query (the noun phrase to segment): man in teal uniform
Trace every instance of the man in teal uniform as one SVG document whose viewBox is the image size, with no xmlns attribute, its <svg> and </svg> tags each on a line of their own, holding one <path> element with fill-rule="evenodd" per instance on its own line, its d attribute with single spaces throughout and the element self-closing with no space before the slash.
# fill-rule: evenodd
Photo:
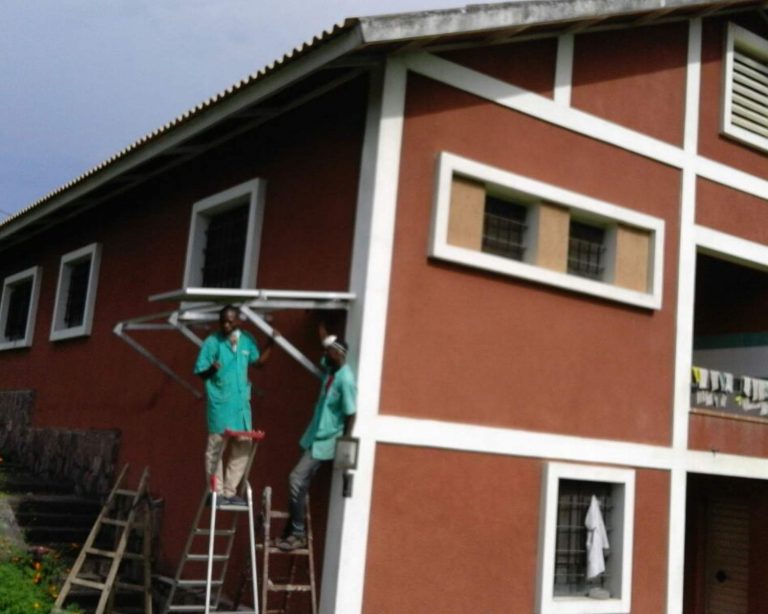
<svg viewBox="0 0 768 614">
<path fill-rule="evenodd" d="M 346 362 L 347 344 L 333 335 L 327 336 L 321 332 L 326 352 L 321 363 L 324 373 L 319 397 L 316 403 L 312 419 L 300 441 L 300 445 L 304 452 L 289 478 L 290 497 L 289 518 L 283 537 L 276 543 L 281 550 L 289 551 L 306 546 L 305 508 L 305 498 L 311 480 L 322 463 L 334 459 L 336 440 L 343 434 L 349 434 L 352 429 L 356 407 L 356 386 L 353 374 Z"/>
<path fill-rule="evenodd" d="M 244 473 L 251 446 L 250 440 L 231 439 L 226 471 L 223 467 L 224 430 L 250 431 L 252 427 L 250 399 L 251 387 L 247 371 L 249 366 L 261 367 L 269 358 L 273 342 L 270 338 L 262 354 L 251 334 L 240 329 L 238 308 L 228 305 L 221 310 L 219 317 L 220 330 L 205 339 L 194 367 L 194 373 L 204 379 L 207 401 L 208 440 L 205 458 L 206 471 L 211 487 L 222 497 L 218 500 L 223 504 L 241 504 L 245 502 L 235 493 Z"/>
</svg>

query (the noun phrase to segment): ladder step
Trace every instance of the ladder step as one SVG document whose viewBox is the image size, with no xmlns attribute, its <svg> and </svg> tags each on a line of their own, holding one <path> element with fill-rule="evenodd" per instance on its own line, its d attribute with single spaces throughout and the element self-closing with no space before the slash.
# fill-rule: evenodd
<svg viewBox="0 0 768 614">
<path fill-rule="evenodd" d="M 106 584 L 101 582 L 96 582 L 76 577 L 70 580 L 71 584 L 76 585 L 102 590 L 105 588 Z"/>
<path fill-rule="evenodd" d="M 203 579 L 204 580 L 179 580 L 178 583 L 179 586 L 193 587 L 197 586 L 201 586 L 205 587 L 207 585 L 207 581 Z M 224 582 L 221 580 L 212 580 L 211 583 L 212 586 L 221 586 Z"/>
<path fill-rule="evenodd" d="M 123 558 L 133 560 L 144 560 L 144 555 L 139 553 L 134 553 L 126 552 L 123 554 Z"/>
<path fill-rule="evenodd" d="M 286 519 L 290 516 L 288 512 L 274 511 L 270 511 L 269 515 L 271 519 L 272 518 Z"/>
<path fill-rule="evenodd" d="M 188 554 L 186 558 L 189 561 L 207 561 L 209 557 L 208 558 L 208 554 Z M 229 558 L 227 555 L 219 554 L 214 554 L 212 558 L 214 562 L 215 561 L 221 561 L 226 560 Z"/>
<path fill-rule="evenodd" d="M 104 557 L 113 558 L 116 556 L 116 552 L 112 551 L 109 551 L 91 547 L 86 550 L 86 553 L 89 554 Z"/>
<path fill-rule="evenodd" d="M 129 496 L 134 497 L 138 495 L 138 492 L 136 491 L 124 489 L 116 489 L 114 492 L 115 495 L 124 496 Z"/>
<path fill-rule="evenodd" d="M 217 536 L 227 536 L 235 534 L 235 530 L 222 530 L 218 529 L 213 532 Z M 210 529 L 195 529 L 194 532 L 195 535 L 210 535 L 211 532 Z"/>
<path fill-rule="evenodd" d="M 117 582 L 116 584 L 118 588 L 128 590 L 134 591 L 141 592 L 145 591 L 145 586 L 141 584 L 130 583 L 126 582 Z"/>
<path fill-rule="evenodd" d="M 270 546 L 267 551 L 271 554 L 296 555 L 301 555 L 305 556 L 309 555 L 309 550 L 306 548 L 300 548 L 288 551 L 285 551 L 275 546 Z"/>
<path fill-rule="evenodd" d="M 268 587 L 268 591 L 279 592 L 306 592 L 311 591 L 311 585 L 307 584 L 303 584 L 299 585 L 295 584 L 276 584 L 269 580 Z"/>
<path fill-rule="evenodd" d="M 103 520 L 102 518 L 102 523 L 108 525 L 125 527 L 128 524 L 127 521 L 110 518 L 104 518 Z"/>
<path fill-rule="evenodd" d="M 166 609 L 170 612 L 202 612 L 206 609 L 205 605 L 171 605 Z"/>
</svg>

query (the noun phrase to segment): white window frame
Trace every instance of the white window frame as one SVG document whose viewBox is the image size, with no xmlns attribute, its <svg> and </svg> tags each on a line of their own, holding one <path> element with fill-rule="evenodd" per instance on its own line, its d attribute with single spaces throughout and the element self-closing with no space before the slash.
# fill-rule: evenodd
<svg viewBox="0 0 768 614">
<path fill-rule="evenodd" d="M 768 151 L 768 138 L 755 133 L 745 128 L 735 125 L 731 122 L 732 108 L 734 65 L 734 51 L 737 45 L 748 49 L 750 53 L 761 56 L 768 60 L 768 39 L 759 36 L 748 30 L 733 23 L 729 23 L 727 30 L 724 63 L 722 112 L 721 119 L 721 129 L 722 133 L 735 140 L 763 151 Z"/>
<path fill-rule="evenodd" d="M 245 251 L 240 288 L 255 288 L 259 256 L 259 250 L 263 220 L 266 181 L 260 179 L 253 179 L 201 200 L 193 204 L 189 233 L 183 284 L 184 288 L 202 288 L 202 269 L 204 261 L 205 235 L 210 217 L 234 207 L 245 203 L 249 204 Z"/>
<path fill-rule="evenodd" d="M 662 304 L 663 252 L 665 223 L 662 219 L 602 201 L 446 152 L 439 155 L 429 250 L 429 256 L 473 267 L 611 300 L 651 309 L 660 309 Z M 613 285 L 609 279 L 599 281 L 547 269 L 528 262 L 515 260 L 448 244 L 448 224 L 452 183 L 454 174 L 484 183 L 495 192 L 505 192 L 523 202 L 548 202 L 567 208 L 576 216 L 601 222 L 607 225 L 620 223 L 647 231 L 651 235 L 650 292 L 641 292 Z M 613 257 L 609 248 L 607 258 Z"/>
<path fill-rule="evenodd" d="M 600 466 L 576 465 L 552 462 L 545 465 L 545 484 L 542 490 L 542 521 L 540 525 L 539 556 L 539 580 L 537 588 L 537 614 L 629 614 L 631 610 L 633 548 L 635 497 L 635 470 Z M 622 514 L 621 531 L 612 535 L 611 545 L 612 557 L 620 557 L 620 596 L 603 600 L 586 597 L 554 597 L 554 581 L 559 485 L 561 480 L 590 481 L 617 485 L 623 488 L 623 501 L 615 501 L 614 513 Z"/>
<path fill-rule="evenodd" d="M 42 274 L 42 267 L 34 266 L 10 276 L 4 280 L 0 302 L 0 351 L 5 350 L 32 346 L 33 341 Z M 32 287 L 26 325 L 25 337 L 17 340 L 9 340 L 5 338 L 5 331 L 10 303 L 11 293 L 8 289 L 31 278 L 32 280 Z"/>
<path fill-rule="evenodd" d="M 61 256 L 50 338 L 51 342 L 78 337 L 87 336 L 91 334 L 95 305 L 101 257 L 101 244 L 93 243 Z M 74 327 L 67 327 L 64 321 L 69 290 L 69 285 L 72 265 L 90 258 L 90 269 L 82 324 Z"/>
</svg>

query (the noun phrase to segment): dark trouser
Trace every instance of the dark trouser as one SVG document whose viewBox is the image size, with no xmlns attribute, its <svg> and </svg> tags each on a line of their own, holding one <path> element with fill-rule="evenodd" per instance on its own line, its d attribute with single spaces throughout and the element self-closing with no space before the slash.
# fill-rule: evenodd
<svg viewBox="0 0 768 614">
<path fill-rule="evenodd" d="M 306 535 L 305 516 L 306 497 L 311 480 L 323 461 L 312 458 L 310 451 L 305 451 L 291 473 L 289 479 L 290 502 L 289 509 L 289 520 L 286 528 L 285 535 L 292 534 L 301 537 Z"/>
</svg>

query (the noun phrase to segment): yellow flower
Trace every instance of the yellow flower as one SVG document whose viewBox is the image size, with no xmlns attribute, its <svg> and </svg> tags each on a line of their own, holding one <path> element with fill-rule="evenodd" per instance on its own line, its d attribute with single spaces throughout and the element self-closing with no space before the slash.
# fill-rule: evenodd
<svg viewBox="0 0 768 614">
<path fill-rule="evenodd" d="M 39 609 L 41 607 L 39 602 L 35 602 L 33 605 L 33 606 L 35 609 Z"/>
</svg>

